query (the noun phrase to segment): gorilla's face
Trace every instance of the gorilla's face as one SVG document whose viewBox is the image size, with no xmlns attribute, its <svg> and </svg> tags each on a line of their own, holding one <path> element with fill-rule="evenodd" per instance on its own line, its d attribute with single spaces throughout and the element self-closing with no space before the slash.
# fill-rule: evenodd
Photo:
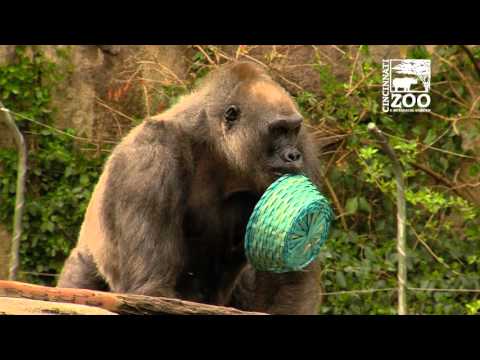
<svg viewBox="0 0 480 360">
<path fill-rule="evenodd" d="M 262 192 L 278 177 L 286 173 L 297 173 L 303 169 L 303 161 L 301 137 L 303 119 L 290 96 L 281 86 L 268 78 L 258 77 L 238 84 L 231 92 L 222 103 L 217 105 L 214 113 L 215 121 L 220 127 L 222 150 L 229 165 L 244 177 L 250 180 L 251 190 Z"/>
</svg>

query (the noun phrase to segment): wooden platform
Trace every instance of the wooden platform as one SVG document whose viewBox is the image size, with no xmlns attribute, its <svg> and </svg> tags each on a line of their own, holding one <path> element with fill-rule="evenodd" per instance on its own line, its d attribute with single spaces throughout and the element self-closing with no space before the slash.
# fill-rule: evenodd
<svg viewBox="0 0 480 360">
<path fill-rule="evenodd" d="M 0 297 L 0 315 L 117 315 L 117 314 L 104 309 L 92 306 L 64 303 L 16 298 Z"/>
</svg>

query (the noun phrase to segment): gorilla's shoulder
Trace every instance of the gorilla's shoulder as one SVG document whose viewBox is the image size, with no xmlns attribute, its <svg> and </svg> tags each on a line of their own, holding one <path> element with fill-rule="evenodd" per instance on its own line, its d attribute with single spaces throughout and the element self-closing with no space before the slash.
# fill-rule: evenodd
<svg viewBox="0 0 480 360">
<path fill-rule="evenodd" d="M 130 140 L 135 146 L 148 145 L 153 145 L 155 144 L 169 147 L 178 143 L 178 141 L 182 140 L 180 130 L 178 125 L 174 120 L 159 118 L 147 118 L 139 127 L 139 129 L 135 132 Z"/>
<path fill-rule="evenodd" d="M 139 125 L 130 131 L 130 132 L 121 142 L 115 152 L 128 151 L 135 149 L 140 150 L 141 148 L 152 147 L 173 149 L 178 148 L 178 144 L 185 144 L 188 140 L 181 130 L 178 123 L 169 119 L 147 118 Z"/>
<path fill-rule="evenodd" d="M 109 163 L 112 171 L 117 174 L 122 173 L 130 174 L 138 172 L 144 174 L 148 171 L 155 172 L 158 176 L 160 172 L 185 167 L 185 164 L 190 164 L 191 153 L 190 142 L 180 129 L 177 123 L 173 120 L 158 118 L 149 118 L 133 129 L 129 133 L 114 150 L 109 160 Z"/>
</svg>

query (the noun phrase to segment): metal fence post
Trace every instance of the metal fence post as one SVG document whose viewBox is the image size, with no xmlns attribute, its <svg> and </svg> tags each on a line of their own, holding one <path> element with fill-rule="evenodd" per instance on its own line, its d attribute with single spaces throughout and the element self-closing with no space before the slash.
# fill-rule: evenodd
<svg viewBox="0 0 480 360">
<path fill-rule="evenodd" d="M 18 169 L 16 187 L 16 196 L 13 226 L 13 232 L 10 256 L 9 275 L 9 280 L 16 280 L 19 267 L 19 253 L 20 241 L 22 233 L 22 218 L 24 206 L 26 173 L 27 169 L 27 151 L 24 138 L 13 119 L 9 110 L 0 102 L 0 112 L 4 115 L 3 117 L 4 121 L 13 135 L 18 152 Z"/>
</svg>

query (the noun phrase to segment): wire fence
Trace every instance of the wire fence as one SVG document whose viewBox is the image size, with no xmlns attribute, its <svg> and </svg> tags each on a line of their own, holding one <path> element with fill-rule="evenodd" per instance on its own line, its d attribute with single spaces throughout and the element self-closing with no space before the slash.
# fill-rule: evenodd
<svg viewBox="0 0 480 360">
<path fill-rule="evenodd" d="M 366 294 L 378 292 L 386 292 L 390 291 L 394 292 L 398 291 L 398 288 L 380 288 L 376 289 L 366 289 L 352 290 L 329 292 L 324 292 L 320 294 L 327 296 L 335 295 L 352 294 Z M 465 289 L 443 288 L 428 288 L 408 287 L 407 285 L 406 290 L 412 291 L 425 292 L 447 292 L 470 293 L 480 293 L 480 289 Z"/>
<path fill-rule="evenodd" d="M 347 290 L 327 292 L 321 292 L 320 295 L 324 296 L 351 295 L 356 295 L 369 294 L 381 292 L 395 292 L 399 290 L 395 287 L 391 287 L 389 288 L 373 288 L 369 289 Z M 411 287 L 407 286 L 405 290 L 416 292 L 441 292 L 474 293 L 480 293 L 480 289 L 451 288 L 431 288 Z M 19 274 L 24 275 L 29 275 L 41 277 L 47 277 L 58 278 L 60 275 L 56 273 L 49 273 L 26 271 L 20 271 Z"/>
<path fill-rule="evenodd" d="M 364 289 L 323 292 L 320 294 L 323 296 L 331 296 L 350 295 L 354 296 L 388 292 L 397 293 L 404 290 L 414 292 L 435 292 L 458 293 L 480 294 L 480 289 L 449 288 L 432 288 L 412 287 L 407 285 L 406 281 L 402 284 L 403 288 L 399 287 L 377 288 Z M 21 114 L 13 112 L 3 107 L 0 107 L 0 111 L 4 112 L 8 112 L 17 116 L 22 119 L 37 123 L 50 129 L 59 135 L 68 136 L 76 140 L 89 141 L 89 139 L 78 137 L 50 126 L 38 122 Z M 19 271 L 19 275 L 27 275 L 41 278 L 42 277 L 57 279 L 60 275 L 55 273 L 50 273 L 30 271 Z M 0 262 L 7 261 L 9 260 L 9 256 L 4 256 L 0 255 Z M 390 134 L 386 134 L 387 136 L 391 136 Z"/>
</svg>

